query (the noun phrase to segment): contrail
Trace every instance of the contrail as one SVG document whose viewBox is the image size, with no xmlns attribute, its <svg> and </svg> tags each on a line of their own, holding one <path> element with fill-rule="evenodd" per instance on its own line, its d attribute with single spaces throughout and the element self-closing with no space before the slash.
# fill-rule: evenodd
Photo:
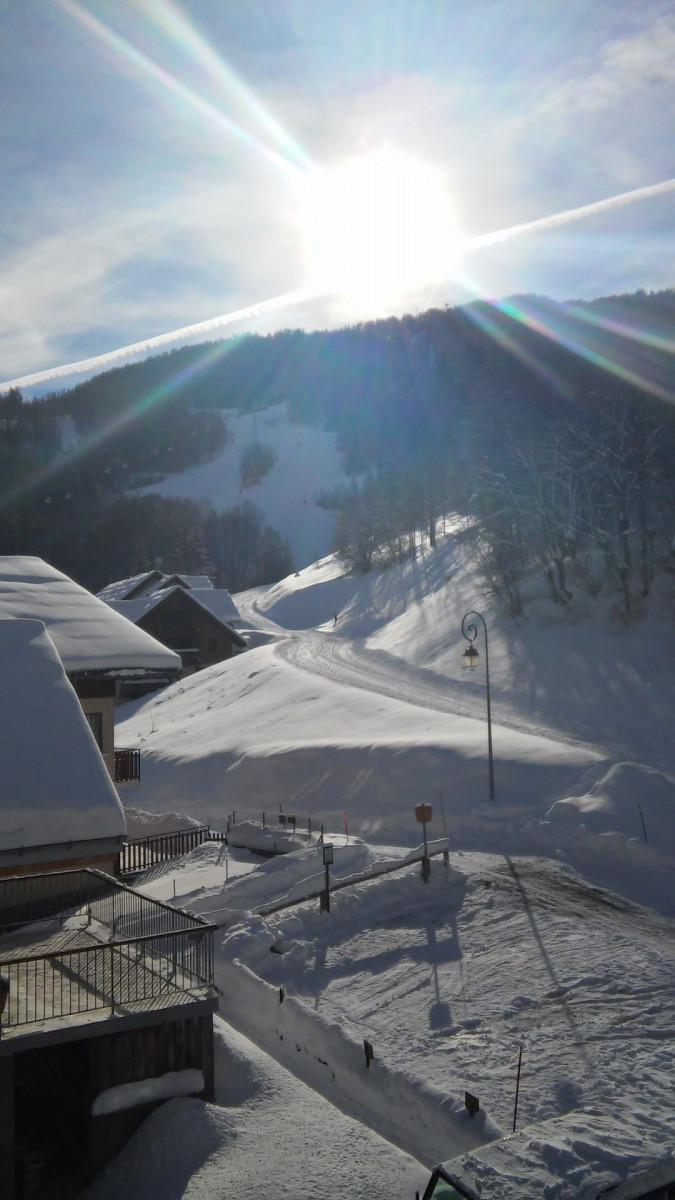
<svg viewBox="0 0 675 1200">
<path fill-rule="evenodd" d="M 319 293 L 305 289 L 296 289 L 280 296 L 227 314 L 84 360 L 48 369 L 0 383 L 0 389 L 29 386 L 111 365 L 128 356 L 144 353 L 157 347 L 212 331 L 240 320 L 289 307 L 308 299 L 316 298 Z M 663 182 L 628 191 L 603 200 L 469 239 L 465 249 L 466 253 L 505 242 L 514 238 L 571 222 L 630 203 L 675 191 L 675 177 Z"/>
<path fill-rule="evenodd" d="M 279 310 L 315 297 L 315 293 L 307 289 L 298 289 L 244 308 L 135 343 L 97 356 L 33 373 L 0 383 L 0 389 L 19 388 L 41 383 L 54 379 L 86 372 L 118 363 L 121 359 L 148 351 L 164 345 L 210 332 L 241 320 Z"/>
<path fill-rule="evenodd" d="M 516 237 L 565 224 L 636 201 L 649 198 L 675 190 L 675 177 L 661 183 L 650 185 L 619 194 L 612 197 L 576 208 L 570 209 L 542 218 L 470 239 L 467 248 L 470 251 L 499 244 Z"/>
</svg>

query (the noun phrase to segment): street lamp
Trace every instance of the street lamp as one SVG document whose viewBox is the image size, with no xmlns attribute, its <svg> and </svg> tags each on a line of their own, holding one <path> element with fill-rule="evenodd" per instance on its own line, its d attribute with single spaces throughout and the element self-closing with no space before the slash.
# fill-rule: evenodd
<svg viewBox="0 0 675 1200">
<path fill-rule="evenodd" d="M 488 742 L 489 777 L 489 793 L 491 801 L 495 799 L 494 773 L 492 735 L 488 640 L 487 626 L 483 615 L 475 610 L 471 610 L 462 618 L 461 629 L 462 634 L 469 643 L 463 654 L 465 666 L 471 670 L 475 670 L 478 664 L 479 653 L 474 644 L 478 631 L 478 627 L 474 622 L 474 618 L 482 622 L 485 640 L 487 708 Z"/>
</svg>

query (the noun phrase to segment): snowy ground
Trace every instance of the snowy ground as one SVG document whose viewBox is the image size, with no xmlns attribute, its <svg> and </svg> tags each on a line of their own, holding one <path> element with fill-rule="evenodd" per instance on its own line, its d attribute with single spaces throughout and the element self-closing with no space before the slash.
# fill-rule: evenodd
<svg viewBox="0 0 675 1200">
<path fill-rule="evenodd" d="M 269 914 L 273 901 L 310 895 L 321 886 L 323 869 L 315 846 L 262 862 L 246 851 L 205 844 L 174 867 L 151 871 L 143 885 L 154 895 L 208 915 L 221 926 L 216 967 L 222 1016 L 299 1077 L 289 1083 L 316 1116 L 315 1135 L 334 1167 L 329 1188 L 317 1175 L 299 1183 L 296 1142 L 279 1133 L 276 1104 L 249 1099 L 238 1114 L 181 1099 L 154 1116 L 90 1200 L 109 1200 L 132 1172 L 137 1198 L 236 1195 L 262 1137 L 270 1148 L 266 1174 L 254 1176 L 254 1192 L 302 1197 L 411 1196 L 422 1181 L 411 1158 L 429 1166 L 511 1126 L 518 1050 L 524 1048 L 518 1127 L 581 1107 L 637 1119 L 656 1144 L 673 1144 L 673 1120 L 675 769 L 670 732 L 675 704 L 672 625 L 666 596 L 656 600 L 644 622 L 626 629 L 583 596 L 564 622 L 541 600 L 528 623 L 508 623 L 487 607 L 493 697 L 496 801 L 488 800 L 484 683 L 461 672 L 461 616 L 481 603 L 459 539 L 451 539 L 421 560 L 363 580 L 343 575 L 331 558 L 274 586 L 236 597 L 240 609 L 271 641 L 120 711 L 120 739 L 143 750 L 143 783 L 133 791 L 134 805 L 158 813 L 170 810 L 223 828 L 228 818 L 271 822 L 280 809 L 325 830 L 335 845 L 334 881 L 378 870 L 420 842 L 412 810 L 421 800 L 435 805 L 430 835 L 448 834 L 452 865 L 434 858 L 431 884 L 421 882 L 418 865 L 362 881 L 333 894 L 330 914 L 320 914 L 315 899 Z M 197 1149 L 178 1191 L 157 1192 L 140 1168 L 144 1138 L 165 1146 L 187 1121 L 195 1123 Z M 351 1150 L 332 1157 L 338 1110 L 371 1132 L 381 1194 L 356 1170 Z M 260 1052 L 241 1042 L 236 1054 L 246 1077 L 262 1072 Z M 484 1126 L 471 1125 L 462 1104 L 465 1088 L 480 1096 Z M 375 1059 L 365 1068 L 363 1038 L 374 1046 Z"/>
<path fill-rule="evenodd" d="M 422 800 L 435 806 L 433 834 L 443 834 L 439 801 L 442 796 L 451 848 L 554 856 L 582 869 L 594 882 L 675 914 L 675 896 L 666 881 L 675 864 L 675 761 L 671 722 L 675 709 L 675 636 L 667 597 L 656 599 L 648 620 L 626 629 L 583 593 L 565 621 L 545 601 L 533 606 L 533 619 L 517 624 L 485 608 L 489 626 L 496 802 L 488 800 L 485 679 L 462 670 L 461 618 L 468 608 L 482 605 L 459 535 L 417 561 L 362 578 L 345 575 L 331 557 L 271 587 L 236 597 L 244 618 L 273 636 L 270 642 L 120 710 L 119 742 L 142 748 L 142 780 L 133 803 L 152 811 L 180 810 L 219 829 L 234 811 L 238 819 L 283 811 L 332 829 L 348 828 L 369 841 L 413 845 L 418 839 L 412 808 Z"/>
<path fill-rule="evenodd" d="M 287 1200 L 321 1200 L 333 1197 L 367 1197 L 378 1200 L 400 1197 L 412 1200 L 416 1190 L 423 1187 L 426 1174 L 422 1166 L 359 1122 L 346 1116 L 302 1083 L 252 1043 L 216 1017 L 215 1028 L 217 1087 L 216 1105 L 204 1105 L 197 1099 L 176 1099 L 156 1110 L 109 1168 L 80 1200 L 228 1200 L 240 1197 L 278 1197 Z"/>
</svg>

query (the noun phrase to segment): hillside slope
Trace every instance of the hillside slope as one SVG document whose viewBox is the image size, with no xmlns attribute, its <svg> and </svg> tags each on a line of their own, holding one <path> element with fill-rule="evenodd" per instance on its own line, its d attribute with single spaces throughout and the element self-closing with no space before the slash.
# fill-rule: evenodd
<svg viewBox="0 0 675 1200">
<path fill-rule="evenodd" d="M 222 828 L 229 813 L 257 818 L 281 808 L 336 830 L 345 826 L 375 841 L 413 845 L 418 837 L 412 807 L 423 799 L 437 806 L 433 832 L 440 834 L 440 794 L 453 848 L 557 855 L 595 879 L 645 902 L 669 903 L 663 883 L 675 855 L 675 767 L 668 732 L 675 705 L 672 664 L 675 647 L 671 623 L 658 605 L 642 624 L 627 628 L 591 611 L 583 622 L 555 620 L 543 603 L 537 619 L 519 625 L 485 609 L 490 631 L 496 802 L 488 800 L 484 683 L 462 670 L 461 616 L 470 607 L 482 604 L 460 539 L 454 537 L 416 561 L 364 577 L 347 576 L 331 558 L 272 587 L 238 595 L 236 602 L 269 642 L 120 711 L 119 743 L 142 747 L 143 780 L 133 802 L 156 811 L 182 810 Z"/>
<path fill-rule="evenodd" d="M 306 566 L 329 550 L 335 515 L 315 503 L 322 487 L 328 490 L 346 482 L 340 454 L 335 443 L 335 435 L 306 424 L 299 424 L 289 421 L 286 404 L 280 404 L 256 414 L 239 413 L 227 417 L 229 442 L 211 461 L 168 476 L 163 482 L 141 490 L 167 497 L 209 501 L 218 512 L 249 501 L 262 511 L 264 524 L 274 527 L 288 540 L 297 568 Z M 242 449 L 255 443 L 269 444 L 276 456 L 276 461 L 270 472 L 259 483 L 242 488 L 239 466 Z"/>
</svg>

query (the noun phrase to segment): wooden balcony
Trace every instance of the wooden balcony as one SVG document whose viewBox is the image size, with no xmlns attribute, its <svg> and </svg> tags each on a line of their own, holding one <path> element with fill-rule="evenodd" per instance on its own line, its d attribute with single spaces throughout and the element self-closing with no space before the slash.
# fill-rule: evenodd
<svg viewBox="0 0 675 1200">
<path fill-rule="evenodd" d="M 140 782 L 140 749 L 114 749 L 114 783 L 119 784 L 124 784 Z"/>
</svg>

